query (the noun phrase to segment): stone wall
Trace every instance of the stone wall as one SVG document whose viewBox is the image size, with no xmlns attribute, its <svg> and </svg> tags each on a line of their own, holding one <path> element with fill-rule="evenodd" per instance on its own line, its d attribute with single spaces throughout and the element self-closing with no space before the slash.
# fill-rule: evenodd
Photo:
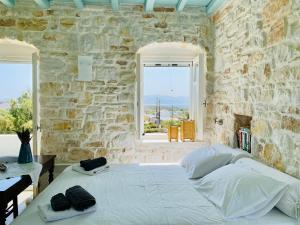
<svg viewBox="0 0 300 225">
<path fill-rule="evenodd" d="M 16 8 L 10 9 L 0 6 L 0 38 L 16 39 L 33 45 L 40 50 L 40 95 L 42 136 L 41 149 L 42 154 L 57 154 L 57 162 L 70 162 L 92 157 L 107 155 L 111 160 L 119 162 L 132 162 L 138 153 L 135 148 L 135 119 L 134 115 L 136 76 L 136 53 L 139 48 L 154 42 L 185 42 L 199 45 L 206 50 L 208 61 L 212 62 L 213 48 L 213 33 L 211 20 L 207 16 L 204 9 L 194 8 L 187 8 L 181 13 L 175 12 L 173 8 L 155 8 L 154 13 L 145 13 L 142 6 L 122 7 L 118 12 L 113 12 L 110 6 L 96 7 L 87 7 L 83 10 L 77 10 L 71 6 L 63 6 L 56 0 L 50 10 L 41 10 L 30 0 L 26 5 L 22 5 L 22 1 L 17 1 Z M 93 81 L 89 82 L 78 81 L 77 55 L 88 55 L 93 56 Z M 212 74 L 212 63 L 208 65 L 208 74 Z M 208 85 L 212 86 L 212 82 L 208 81 Z"/>
<path fill-rule="evenodd" d="M 295 176 L 299 176 L 300 144 L 300 0 L 230 0 L 224 7 L 211 17 L 215 25 L 215 76 L 210 78 L 214 80 L 214 94 L 210 99 L 209 110 L 215 117 L 224 119 L 224 126 L 215 125 L 213 134 L 212 142 L 221 142 L 231 145 L 235 145 L 234 128 L 234 114 L 252 116 L 251 128 L 253 136 L 253 153 L 270 165 Z"/>
</svg>

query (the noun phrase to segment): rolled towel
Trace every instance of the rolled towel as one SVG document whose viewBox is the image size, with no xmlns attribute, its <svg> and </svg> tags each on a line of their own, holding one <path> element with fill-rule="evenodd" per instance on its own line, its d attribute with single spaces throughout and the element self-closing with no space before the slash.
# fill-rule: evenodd
<svg viewBox="0 0 300 225">
<path fill-rule="evenodd" d="M 89 171 L 83 170 L 85 169 L 78 164 L 74 164 L 73 166 L 72 164 L 72 170 L 77 172 L 80 173 L 91 176 L 95 175 L 99 173 L 107 171 L 109 167 L 109 166 L 107 163 L 105 166 L 99 167 Z"/>
<path fill-rule="evenodd" d="M 70 202 L 69 201 L 65 196 L 63 193 L 61 193 L 54 195 L 51 199 L 50 204 L 51 202 L 51 206 L 54 211 L 61 211 L 69 209 L 71 206 Z"/>
<path fill-rule="evenodd" d="M 54 211 L 49 203 L 45 205 L 38 205 L 38 208 L 39 214 L 41 218 L 44 222 L 48 222 L 60 220 L 69 218 L 80 215 L 94 212 L 97 210 L 96 205 L 87 209 L 83 211 L 78 211 L 72 208 L 69 209 L 64 211 Z"/>
<path fill-rule="evenodd" d="M 77 210 L 81 211 L 93 206 L 94 205 L 96 204 L 96 200 L 95 199 L 92 195 L 80 186 L 78 185 L 76 185 L 66 190 L 66 194 L 65 192 L 66 197 L 70 202 L 72 206 L 75 210 Z"/>
<path fill-rule="evenodd" d="M 106 165 L 107 161 L 106 158 L 102 157 L 98 157 L 100 158 L 92 159 L 91 161 L 91 159 L 80 161 L 80 166 L 84 168 L 87 172 L 88 171 L 92 170 L 98 167 L 100 167 Z"/>
</svg>

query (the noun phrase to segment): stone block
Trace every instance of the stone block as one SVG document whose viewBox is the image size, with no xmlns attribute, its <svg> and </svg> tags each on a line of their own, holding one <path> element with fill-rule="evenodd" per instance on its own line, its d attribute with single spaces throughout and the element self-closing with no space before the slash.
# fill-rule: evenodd
<svg viewBox="0 0 300 225">
<path fill-rule="evenodd" d="M 127 114 L 123 115 L 118 115 L 116 121 L 116 123 L 132 123 L 134 120 L 134 116 L 130 114 Z"/>
<path fill-rule="evenodd" d="M 0 19 L 0 27 L 11 27 L 16 25 L 16 20 L 14 19 L 8 18 L 10 19 Z"/>
<path fill-rule="evenodd" d="M 103 142 L 99 141 L 94 141 L 96 142 L 89 142 L 85 144 L 85 147 L 97 147 L 98 148 L 103 147 Z"/>
<path fill-rule="evenodd" d="M 58 122 L 54 122 L 53 126 L 53 130 L 56 131 L 68 131 L 72 129 L 72 122 L 70 121 L 56 121 Z"/>
<path fill-rule="evenodd" d="M 37 10 L 39 11 L 33 11 L 32 14 L 33 16 L 38 17 L 43 17 L 44 16 L 44 12 L 41 10 Z"/>
<path fill-rule="evenodd" d="M 63 25 L 61 26 L 68 29 L 74 26 L 76 21 L 75 20 L 74 18 L 63 18 L 60 20 L 60 24 Z"/>
<path fill-rule="evenodd" d="M 282 129 L 285 129 L 291 131 L 295 133 L 300 133 L 300 120 L 292 117 L 287 116 L 283 116 L 282 121 Z"/>
<path fill-rule="evenodd" d="M 68 160 L 79 162 L 80 160 L 93 159 L 94 157 L 94 153 L 91 151 L 86 149 L 76 148 L 71 148 L 68 153 Z"/>
<path fill-rule="evenodd" d="M 20 30 L 31 31 L 42 31 L 46 30 L 48 25 L 48 21 L 45 19 L 27 19 L 23 18 L 25 19 L 18 19 L 17 22 L 17 26 Z"/>
<path fill-rule="evenodd" d="M 281 41 L 285 38 L 286 34 L 286 32 L 285 23 L 283 19 L 281 20 L 278 21 L 278 22 L 271 26 L 270 30 L 271 31 L 267 32 L 267 44 L 270 45 L 274 44 Z"/>
<path fill-rule="evenodd" d="M 90 134 L 94 132 L 95 132 L 96 128 L 96 126 L 95 122 L 89 121 L 85 123 L 83 129 L 85 134 Z"/>
<path fill-rule="evenodd" d="M 108 153 L 107 149 L 98 149 L 95 153 L 95 158 L 100 157 L 107 157 Z"/>
<path fill-rule="evenodd" d="M 77 115 L 77 113 L 78 113 L 76 109 L 67 109 L 66 113 L 69 120 L 70 119 L 75 119 Z"/>
<path fill-rule="evenodd" d="M 267 121 L 262 120 L 258 120 L 253 122 L 252 121 L 251 132 L 254 136 L 259 137 L 266 138 L 270 136 L 271 132 L 270 127 Z"/>
</svg>

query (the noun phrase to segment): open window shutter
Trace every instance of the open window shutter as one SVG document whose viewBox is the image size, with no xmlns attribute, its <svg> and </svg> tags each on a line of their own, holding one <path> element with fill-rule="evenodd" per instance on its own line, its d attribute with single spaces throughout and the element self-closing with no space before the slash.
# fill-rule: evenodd
<svg viewBox="0 0 300 225">
<path fill-rule="evenodd" d="M 33 154 L 35 155 L 39 155 L 40 153 L 40 141 L 41 137 L 40 122 L 40 112 L 39 93 L 40 93 L 39 86 L 39 57 L 38 53 L 33 53 L 32 56 L 32 88 L 33 108 Z"/>
<path fill-rule="evenodd" d="M 206 102 L 206 91 L 205 86 L 206 88 L 205 77 L 206 72 L 205 65 L 205 55 L 201 54 L 193 60 L 191 86 L 192 90 L 191 91 L 191 119 L 195 120 L 196 130 L 196 137 L 199 141 L 203 139 L 204 125 L 204 117 Z"/>
<path fill-rule="evenodd" d="M 137 137 L 140 141 L 141 140 L 144 132 L 144 88 L 144 77 L 143 71 L 144 73 L 144 68 L 140 54 L 138 54 L 137 57 L 137 83 L 136 102 L 136 121 L 137 133 Z"/>
</svg>

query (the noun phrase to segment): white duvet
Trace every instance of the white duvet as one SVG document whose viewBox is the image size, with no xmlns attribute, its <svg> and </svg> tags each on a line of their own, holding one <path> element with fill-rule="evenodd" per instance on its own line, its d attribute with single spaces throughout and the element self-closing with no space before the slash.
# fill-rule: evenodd
<svg viewBox="0 0 300 225">
<path fill-rule="evenodd" d="M 158 225 L 207 225 L 211 224 L 222 225 L 292 225 L 296 224 L 295 220 L 287 216 L 276 210 L 272 210 L 269 214 L 259 219 L 253 220 L 243 219 L 236 221 L 228 222 L 224 222 L 222 214 L 217 208 L 194 189 L 192 182 L 189 181 L 183 169 L 177 165 L 113 165 L 105 172 L 92 176 L 88 176 L 72 171 L 70 167 L 65 170 L 57 179 L 40 194 L 20 216 L 15 219 L 12 225 L 39 225 L 46 224 L 41 219 L 38 213 L 38 205 L 49 203 L 52 196 L 60 192 L 64 193 L 67 188 L 76 185 L 80 185 L 91 193 L 96 198 L 97 204 L 97 212 L 50 223 L 52 225 Z"/>
</svg>

